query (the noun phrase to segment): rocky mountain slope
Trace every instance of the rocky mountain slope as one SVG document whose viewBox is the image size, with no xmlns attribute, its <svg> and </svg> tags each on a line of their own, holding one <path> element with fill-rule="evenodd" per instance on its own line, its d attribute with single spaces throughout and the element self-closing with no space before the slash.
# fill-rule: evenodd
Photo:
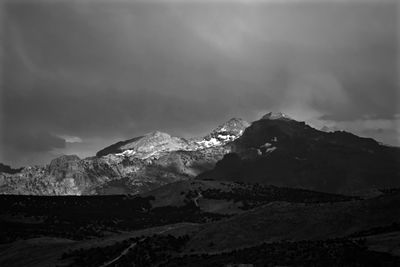
<svg viewBox="0 0 400 267">
<path fill-rule="evenodd" d="M 163 152 L 166 152 L 180 150 L 184 150 L 190 145 L 185 139 L 177 137 L 173 137 L 166 133 L 155 131 L 140 137 L 135 138 L 125 141 L 119 142 L 103 149 L 96 153 L 97 157 L 105 156 L 111 154 L 122 156 L 133 156 L 142 159 L 146 159 L 151 157 L 156 156 Z"/>
<path fill-rule="evenodd" d="M 352 194 L 357 191 L 400 186 L 400 149 L 383 145 L 370 138 L 363 138 L 344 131 L 329 132 L 319 131 L 302 122 L 296 121 L 281 113 L 268 113 L 259 120 L 249 124 L 243 120 L 234 118 L 223 124 L 204 137 L 185 139 L 157 131 L 138 137 L 116 143 L 101 150 L 93 157 L 80 159 L 76 156 L 63 156 L 54 160 L 47 166 L 26 167 L 13 174 L 2 172 L 0 176 L 0 193 L 13 194 L 43 194 L 48 195 L 79 194 L 133 194 L 147 191 L 169 183 L 193 178 L 232 181 L 237 181 L 298 188 L 334 193 Z"/>
<path fill-rule="evenodd" d="M 194 151 L 219 146 L 224 145 L 238 138 L 249 125 L 249 123 L 241 119 L 233 118 L 219 126 L 210 133 L 204 137 L 187 139 L 178 137 L 174 137 L 166 133 L 156 131 L 143 136 L 138 137 L 125 141 L 118 142 L 103 149 L 96 153 L 97 157 L 105 156 L 110 154 L 114 154 L 120 156 L 127 156 L 142 159 L 154 158 L 159 156 L 166 152 L 177 151 Z"/>
<path fill-rule="evenodd" d="M 217 161 L 221 159 L 229 150 L 226 145 L 240 136 L 249 124 L 243 120 L 234 118 L 223 124 L 206 136 L 202 138 L 185 139 L 171 136 L 167 133 L 155 132 L 114 144 L 99 151 L 96 156 L 82 159 L 74 155 L 62 156 L 53 160 L 47 166 L 36 166 L 23 168 L 15 173 L 0 172 L 0 193 L 7 194 L 63 195 L 102 194 L 132 194 L 150 190 L 165 184 L 194 177 L 202 172 L 212 169 Z"/>
<path fill-rule="evenodd" d="M 319 191 L 349 193 L 359 190 L 370 188 L 380 188 L 400 186 L 400 149 L 383 145 L 370 138 L 363 138 L 344 131 L 328 132 L 319 131 L 302 122 L 293 120 L 281 114 L 274 114 L 270 113 L 259 120 L 252 123 L 244 132 L 242 136 L 229 144 L 232 153 L 225 155 L 223 159 L 217 163 L 214 169 L 200 175 L 199 178 L 250 182 L 311 189 Z"/>
</svg>

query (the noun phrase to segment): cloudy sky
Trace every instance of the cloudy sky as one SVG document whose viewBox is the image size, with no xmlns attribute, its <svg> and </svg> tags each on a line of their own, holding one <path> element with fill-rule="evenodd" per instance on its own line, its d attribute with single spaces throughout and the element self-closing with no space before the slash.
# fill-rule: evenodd
<svg viewBox="0 0 400 267">
<path fill-rule="evenodd" d="M 306 120 L 316 127 L 328 126 L 332 129 L 345 129 L 363 136 L 371 136 L 386 144 L 399 145 L 400 132 L 398 55 L 399 43 L 396 0 L 372 1 L 353 0 L 307 1 L 296 0 L 276 1 L 267 0 L 231 1 L 171 1 L 167 0 L 137 1 L 132 0 L 106 1 L 29 1 L 11 0 L 1 2 L 1 82 L 0 161 L 16 166 L 45 163 L 59 154 L 77 154 L 83 158 L 116 141 L 134 137 L 157 129 L 181 136 L 201 135 L 232 117 L 241 117 L 252 122 L 268 111 L 282 111 L 299 120 Z"/>
</svg>

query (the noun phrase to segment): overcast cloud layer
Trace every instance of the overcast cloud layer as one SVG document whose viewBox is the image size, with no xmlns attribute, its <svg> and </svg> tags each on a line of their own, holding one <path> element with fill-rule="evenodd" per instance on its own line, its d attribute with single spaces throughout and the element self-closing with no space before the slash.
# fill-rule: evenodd
<svg viewBox="0 0 400 267">
<path fill-rule="evenodd" d="M 153 130 L 162 130 L 178 136 L 201 135 L 232 117 L 240 117 L 252 121 L 271 110 L 287 112 L 295 118 L 308 121 L 317 127 L 327 126 L 333 129 L 347 129 L 364 136 L 371 136 L 387 144 L 398 145 L 400 132 L 399 126 L 398 41 L 397 2 L 330 1 L 323 3 L 294 1 L 281 4 L 268 1 L 235 2 L 215 1 L 186 3 L 178 1 L 156 1 L 148 2 L 122 1 L 114 2 L 110 0 L 101 3 L 90 1 L 10 1 L 3 3 L 2 16 L 1 103 L 2 112 L 0 152 L 0 161 L 16 166 L 43 163 L 62 153 L 88 156 L 117 140 L 131 138 Z"/>
</svg>

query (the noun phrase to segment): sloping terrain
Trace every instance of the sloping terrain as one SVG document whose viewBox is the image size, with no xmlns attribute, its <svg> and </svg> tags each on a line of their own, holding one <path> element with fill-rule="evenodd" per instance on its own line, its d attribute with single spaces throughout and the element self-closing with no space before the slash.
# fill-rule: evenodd
<svg viewBox="0 0 400 267">
<path fill-rule="evenodd" d="M 184 150 L 189 144 L 185 139 L 177 137 L 173 137 L 166 133 L 155 131 L 143 136 L 135 138 L 125 141 L 119 142 L 103 149 L 95 154 L 98 157 L 105 156 L 111 154 L 134 156 L 138 158 L 145 159 L 158 154 L 162 152 L 166 152 L 180 150 Z"/>
<path fill-rule="evenodd" d="M 398 190 L 382 190 L 380 196 L 363 200 L 357 198 L 299 189 L 233 182 L 192 180 L 175 182 L 137 196 L 46 196 L 0 196 L 0 227 L 5 230 L 0 235 L 5 253 L 0 255 L 0 263 L 28 262 L 18 256 L 22 253 L 40 253 L 29 262 L 38 266 L 70 265 L 77 266 L 100 266 L 108 262 L 123 265 L 134 261 L 137 266 L 203 266 L 209 264 L 213 266 L 224 266 L 230 263 L 251 263 L 261 267 L 273 259 L 272 263 L 297 265 L 306 262 L 321 264 L 327 256 L 329 261 L 325 266 L 344 266 L 338 263 L 354 262 L 360 264 L 366 259 L 373 263 L 385 263 L 389 265 L 399 260 L 386 253 L 396 252 L 396 237 L 388 233 L 399 230 L 398 223 L 400 216 L 400 195 Z M 364 243 L 352 242 L 364 237 L 373 235 Z"/>
<path fill-rule="evenodd" d="M 172 206 L 180 207 L 192 202 L 204 212 L 208 212 L 226 214 L 237 214 L 272 202 L 283 201 L 291 203 L 319 203 L 348 201 L 358 199 L 357 197 L 353 197 L 341 195 L 317 192 L 308 190 L 289 188 L 285 188 L 256 184 L 248 184 L 235 182 L 221 181 L 192 180 L 188 181 L 181 181 L 169 184 L 148 192 L 142 194 L 142 197 L 150 197 L 155 198 L 150 201 L 153 207 Z"/>
<path fill-rule="evenodd" d="M 395 267 L 400 265 L 400 257 L 395 256 L 388 253 L 371 250 L 367 247 L 363 239 L 355 240 L 344 238 L 331 239 L 311 241 L 307 240 L 291 242 L 289 241 L 283 241 L 271 243 L 265 243 L 255 246 L 218 253 L 204 253 L 200 254 L 194 253 L 164 259 L 161 264 L 154 264 L 150 259 L 148 262 L 157 266 L 194 266 L 198 267 L 207 266 L 255 266 L 259 267 L 292 266 L 328 266 L 332 267 L 357 266 L 384 267 L 391 266 Z M 126 262 L 138 262 L 137 259 L 131 256 Z"/>
<path fill-rule="evenodd" d="M 73 246 L 75 242 L 69 239 L 53 238 L 44 237 L 42 238 L 35 238 L 33 239 L 16 241 L 10 245 L 0 245 L 0 266 L 26 266 L 35 267 L 54 266 L 55 262 L 59 259 L 62 253 L 68 248 Z"/>
<path fill-rule="evenodd" d="M 202 223 L 220 219 L 228 216 L 203 211 L 191 203 L 178 207 L 167 205 L 153 208 L 150 202 L 154 197 L 126 196 L 119 195 L 111 196 L 33 196 L 11 195 L 1 195 L 0 200 L 0 229 L 0 243 L 9 243 L 21 239 L 26 239 L 44 236 L 81 240 L 92 238 L 97 238 L 122 231 L 133 231 L 158 226 L 183 222 Z"/>
<path fill-rule="evenodd" d="M 160 132 L 156 132 L 116 143 L 99 151 L 95 157 L 80 159 L 76 156 L 63 156 L 54 160 L 47 166 L 26 167 L 13 173 L 0 172 L 0 194 L 74 195 L 115 194 L 139 193 L 151 190 L 166 184 L 193 178 L 232 181 L 237 181 L 306 189 L 333 193 L 352 194 L 362 191 L 366 192 L 382 188 L 400 187 L 400 149 L 383 145 L 370 138 L 364 138 L 345 132 L 325 132 L 314 129 L 303 122 L 296 121 L 281 113 L 269 113 L 250 125 L 243 120 L 234 118 L 216 128 L 209 134 L 201 138 L 184 139 Z"/>
<path fill-rule="evenodd" d="M 239 181 L 268 184 L 273 184 L 278 186 L 297 187 L 326 192 L 345 193 L 371 188 L 386 188 L 400 185 L 400 149 L 382 145 L 370 138 L 364 138 L 345 132 L 323 132 L 315 129 L 302 122 L 295 121 L 285 116 L 277 116 L 273 114 L 268 114 L 260 120 L 253 122 L 244 132 L 242 136 L 229 144 L 232 153 L 225 156 L 212 171 L 206 172 L 200 175 L 199 179 L 209 179 Z"/>
<path fill-rule="evenodd" d="M 105 148 L 96 153 L 97 157 L 105 156 L 111 154 L 121 155 L 143 159 L 151 158 L 157 157 L 164 152 L 179 151 L 194 151 L 224 145 L 238 138 L 249 125 L 246 121 L 237 118 L 233 118 L 214 129 L 211 133 L 203 137 L 187 139 L 183 138 L 170 136 L 169 134 L 157 131 L 125 141 L 121 141 Z"/>
<path fill-rule="evenodd" d="M 340 237 L 344 237 L 353 233 L 379 226 L 389 225 L 400 220 L 400 208 L 398 204 L 400 200 L 400 194 L 394 195 L 387 195 L 367 200 L 357 200 L 344 202 L 326 203 L 313 203 L 309 204 L 299 203 L 275 202 L 222 221 L 207 225 L 190 240 L 187 249 L 192 249 L 198 251 L 215 251 L 228 250 L 240 247 L 252 246 L 262 242 L 271 242 L 283 240 L 297 241 L 302 240 L 315 240 Z"/>
<path fill-rule="evenodd" d="M 19 240 L 12 243 L 4 244 L 0 244 L 0 266 L 14 267 L 27 266 L 49 267 L 60 266 L 68 266 L 72 261 L 64 256 L 72 251 L 81 251 L 97 249 L 101 247 L 106 248 L 131 239 L 140 238 L 144 236 L 150 236 L 158 234 L 171 234 L 175 236 L 181 236 L 189 234 L 197 230 L 197 224 L 189 223 L 178 223 L 148 228 L 130 232 L 124 231 L 120 233 L 110 233 L 106 236 L 93 239 L 79 240 L 74 240 L 62 238 L 50 237 L 39 237 L 23 240 Z M 96 261 L 102 258 L 97 259 L 91 259 L 94 266 Z"/>
<path fill-rule="evenodd" d="M 244 212 L 229 218 L 223 218 L 218 221 L 199 224 L 172 224 L 131 232 L 110 233 L 106 236 L 73 241 L 51 238 L 38 238 L 15 242 L 9 245 L 1 245 L 5 252 L 0 254 L 0 263 L 10 263 L 10 266 L 18 266 L 13 263 L 33 263 L 37 266 L 117 266 L 124 266 L 133 263 L 137 266 L 227 266 L 227 264 L 252 264 L 256 266 L 395 266 L 400 262 L 400 258 L 395 256 L 398 249 L 398 225 L 391 223 L 399 219 L 398 194 L 385 194 L 380 197 L 367 200 L 355 200 L 330 203 L 288 203 L 276 202 Z M 22 251 L 26 254 L 36 252 L 40 253 L 33 258 L 20 258 Z M 387 227 L 374 227 L 378 225 Z"/>
<path fill-rule="evenodd" d="M 20 170 L 0 172 L 0 193 L 5 194 L 50 195 L 57 195 L 132 194 L 148 191 L 163 185 L 177 181 L 190 179 L 205 171 L 212 169 L 217 161 L 230 151 L 226 144 L 238 138 L 249 124 L 241 119 L 234 118 L 218 127 L 205 137 L 189 139 L 174 137 L 162 132 L 154 132 L 125 141 L 121 141 L 98 152 L 97 156 L 81 159 L 74 155 L 62 156 L 53 160 L 47 166 L 39 166 L 27 167 Z"/>
<path fill-rule="evenodd" d="M 0 225 L 5 231 L 0 234 L 0 243 L 10 242 L 20 238 L 31 238 L 44 235 L 55 237 L 69 238 L 78 240 L 88 237 L 101 237 L 106 232 L 124 230 L 129 231 L 173 223 L 184 222 L 202 223 L 226 218 L 269 203 L 279 201 L 286 201 L 292 203 L 321 203 L 326 202 L 349 201 L 355 198 L 338 195 L 303 190 L 231 183 L 208 181 L 183 181 L 166 185 L 153 191 L 140 195 L 78 196 L 40 196 L 0 195 Z"/>
</svg>

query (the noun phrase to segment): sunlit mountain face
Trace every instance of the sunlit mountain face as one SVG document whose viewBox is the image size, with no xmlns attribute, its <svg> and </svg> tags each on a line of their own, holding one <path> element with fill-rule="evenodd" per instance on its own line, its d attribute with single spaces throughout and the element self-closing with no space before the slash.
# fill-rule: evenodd
<svg viewBox="0 0 400 267">
<path fill-rule="evenodd" d="M 10 169 L 0 174 L 2 186 L 1 193 L 12 194 L 45 195 L 82 195 L 105 194 L 135 194 L 153 189 L 162 185 L 177 181 L 190 179 L 207 170 L 211 170 L 217 161 L 230 151 L 229 144 L 241 136 L 250 123 L 241 119 L 233 118 L 219 126 L 203 137 L 184 138 L 171 136 L 167 133 L 157 131 L 115 143 L 100 150 L 93 156 L 81 159 L 76 155 L 66 155 L 55 158 L 48 165 L 28 167 L 16 170 Z"/>
</svg>

